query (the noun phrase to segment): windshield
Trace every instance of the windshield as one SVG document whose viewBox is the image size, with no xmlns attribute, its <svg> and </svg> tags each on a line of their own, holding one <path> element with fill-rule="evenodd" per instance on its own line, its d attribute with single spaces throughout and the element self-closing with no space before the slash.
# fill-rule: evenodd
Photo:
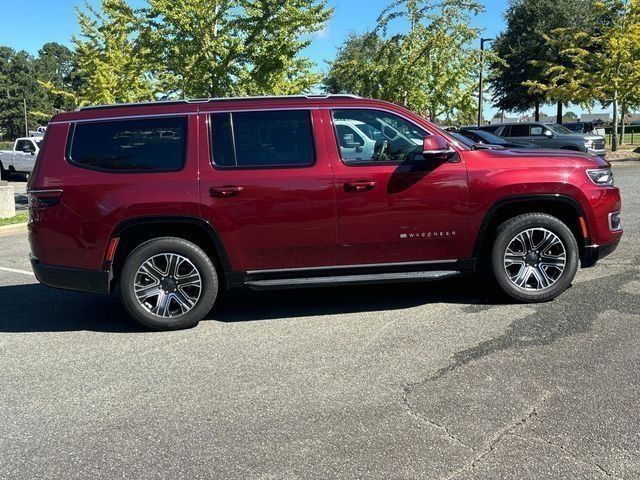
<svg viewBox="0 0 640 480">
<path fill-rule="evenodd" d="M 575 132 L 573 132 L 567 128 L 559 124 L 555 123 L 550 123 L 552 124 L 546 124 L 547 127 L 551 130 L 556 133 L 565 134 L 571 134 Z"/>
<path fill-rule="evenodd" d="M 42 145 L 43 141 L 41 140 L 37 140 L 39 141 L 35 141 L 35 142 L 39 149 L 43 148 L 42 147 Z"/>
<path fill-rule="evenodd" d="M 464 146 L 471 149 L 475 148 L 476 143 L 464 136 L 459 133 L 453 132 L 446 132 L 458 142 L 462 144 Z"/>
<path fill-rule="evenodd" d="M 472 132 L 482 139 L 486 144 L 501 145 L 507 143 L 506 140 L 490 132 L 479 130 L 473 130 Z"/>
</svg>

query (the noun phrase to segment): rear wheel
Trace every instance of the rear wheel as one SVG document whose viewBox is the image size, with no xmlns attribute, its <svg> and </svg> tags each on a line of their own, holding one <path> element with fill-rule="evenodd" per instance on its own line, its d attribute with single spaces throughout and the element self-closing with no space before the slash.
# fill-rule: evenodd
<svg viewBox="0 0 640 480">
<path fill-rule="evenodd" d="M 120 291 L 122 303 L 131 316 L 147 327 L 160 330 L 175 330 L 195 326 L 212 308 L 218 295 L 219 282 L 215 267 L 206 253 L 194 243 L 176 237 L 162 237 L 145 242 L 133 250 L 128 256 L 122 269 Z"/>
<path fill-rule="evenodd" d="M 494 276 L 498 284 L 504 292 L 513 298 L 525 302 L 541 302 L 553 299 L 569 287 L 577 271 L 579 255 L 578 245 L 573 234 L 566 224 L 551 215 L 540 213 L 530 213 L 517 216 L 505 222 L 498 227 L 491 258 Z"/>
<path fill-rule="evenodd" d="M 5 180 L 7 177 L 7 171 L 5 170 L 3 165 L 1 161 L 0 163 L 0 180 Z"/>
</svg>

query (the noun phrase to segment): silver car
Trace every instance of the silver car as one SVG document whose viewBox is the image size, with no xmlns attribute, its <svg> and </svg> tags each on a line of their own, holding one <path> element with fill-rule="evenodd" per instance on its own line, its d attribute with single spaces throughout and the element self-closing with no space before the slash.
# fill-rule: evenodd
<svg viewBox="0 0 640 480">
<path fill-rule="evenodd" d="M 515 142 L 525 143 L 529 142 L 546 149 L 562 149 L 582 152 L 591 155 L 604 157 L 606 153 L 605 139 L 602 135 L 576 133 L 559 124 L 538 122 L 530 122 L 481 126 L 479 129 L 486 130 Z"/>
</svg>

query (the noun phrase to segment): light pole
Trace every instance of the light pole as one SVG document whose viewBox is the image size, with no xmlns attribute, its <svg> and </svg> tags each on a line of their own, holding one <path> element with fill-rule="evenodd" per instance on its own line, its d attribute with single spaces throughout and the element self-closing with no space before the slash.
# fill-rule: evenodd
<svg viewBox="0 0 640 480">
<path fill-rule="evenodd" d="M 480 42 L 479 79 L 478 109 L 477 122 L 477 127 L 481 126 L 482 121 L 483 101 L 483 58 L 484 46 L 485 42 L 490 42 L 494 40 L 491 38 L 480 38 Z"/>
</svg>

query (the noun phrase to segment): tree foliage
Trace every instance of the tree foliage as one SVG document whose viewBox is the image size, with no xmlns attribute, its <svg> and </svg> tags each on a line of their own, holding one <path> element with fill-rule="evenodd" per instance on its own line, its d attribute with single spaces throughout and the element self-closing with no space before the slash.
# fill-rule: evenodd
<svg viewBox="0 0 640 480">
<path fill-rule="evenodd" d="M 491 65 L 490 83 L 492 88 L 494 105 L 501 110 L 523 112 L 539 104 L 563 99 L 554 97 L 550 99 L 551 91 L 541 91 L 531 87 L 532 83 L 538 86 L 547 84 L 546 71 L 549 63 L 556 62 L 558 51 L 549 47 L 547 40 L 552 32 L 584 24 L 587 20 L 593 5 L 593 0 L 513 0 L 505 15 L 507 27 L 495 40 L 492 50 L 501 61 L 494 61 Z"/>
<path fill-rule="evenodd" d="M 478 35 L 478 30 L 471 26 L 471 17 L 482 10 L 481 4 L 471 0 L 394 0 L 379 16 L 375 30 L 361 35 L 351 35 L 341 47 L 324 80 L 324 87 L 331 93 L 350 93 L 381 98 L 407 106 L 433 119 L 438 117 L 450 119 L 460 117 L 465 120 L 472 118 L 475 107 L 475 97 L 478 51 L 470 44 Z"/>
<path fill-rule="evenodd" d="M 300 54 L 311 42 L 311 34 L 322 29 L 332 12 L 322 0 L 149 0 L 149 6 L 141 10 L 141 29 L 140 42 L 152 66 L 152 73 L 162 82 L 164 92 L 187 97 L 218 97 L 244 95 L 301 93 L 309 90 L 320 79 L 312 71 L 313 63 Z"/>
<path fill-rule="evenodd" d="M 81 32 L 79 36 L 72 38 L 76 48 L 75 57 L 77 75 L 81 80 L 76 96 L 76 104 L 106 104 L 124 102 L 131 102 L 154 99 L 155 83 L 149 76 L 149 65 L 145 63 L 146 52 L 140 48 L 137 38 L 139 23 L 134 11 L 124 0 L 102 0 L 99 10 L 86 2 L 84 9 L 77 9 L 77 16 Z"/>
</svg>

